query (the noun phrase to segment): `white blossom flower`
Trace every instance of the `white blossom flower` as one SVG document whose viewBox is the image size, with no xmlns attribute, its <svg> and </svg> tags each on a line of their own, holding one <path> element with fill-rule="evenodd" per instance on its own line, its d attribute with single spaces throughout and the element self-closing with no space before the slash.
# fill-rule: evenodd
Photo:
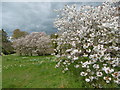
<svg viewBox="0 0 120 90">
<path fill-rule="evenodd" d="M 120 84 L 120 79 L 116 79 L 118 80 L 114 80 L 115 83 Z"/>
<path fill-rule="evenodd" d="M 95 64 L 94 63 L 93 68 L 98 69 L 99 69 L 99 65 L 97 64 Z"/>
<path fill-rule="evenodd" d="M 60 55 L 56 55 L 56 57 L 60 57 Z"/>
<path fill-rule="evenodd" d="M 83 57 L 87 57 L 88 55 L 89 54 L 84 54 Z"/>
<path fill-rule="evenodd" d="M 86 82 L 90 82 L 90 79 L 88 78 L 85 79 Z"/>
<path fill-rule="evenodd" d="M 91 51 L 91 49 L 87 50 L 86 50 L 89 54 Z"/>
<path fill-rule="evenodd" d="M 111 79 L 110 77 L 105 77 L 102 79 L 106 80 L 106 83 L 110 83 Z"/>
<path fill-rule="evenodd" d="M 85 70 L 88 72 L 91 72 L 91 70 L 89 69 Z"/>
<path fill-rule="evenodd" d="M 112 76 L 115 78 L 118 78 L 120 76 L 120 72 L 115 72 L 113 74 L 112 72 Z"/>
<path fill-rule="evenodd" d="M 64 66 L 66 63 L 67 62 L 63 62 Z"/>
<path fill-rule="evenodd" d="M 66 52 L 68 52 L 72 51 L 72 49 L 67 49 Z"/>
<path fill-rule="evenodd" d="M 76 65 L 73 67 L 78 68 L 79 68 L 79 65 Z"/>
<path fill-rule="evenodd" d="M 78 53 L 78 50 L 76 49 L 72 51 L 73 54 Z"/>
<path fill-rule="evenodd" d="M 104 74 L 102 72 L 98 72 L 95 74 L 99 77 L 100 77 Z"/>
<path fill-rule="evenodd" d="M 80 74 L 81 76 L 85 76 L 89 73 L 83 72 L 81 72 Z"/>
<path fill-rule="evenodd" d="M 114 72 L 114 69 L 110 69 L 109 67 L 103 67 L 102 70 L 104 70 L 106 74 Z"/>
<path fill-rule="evenodd" d="M 71 57 L 72 56 L 68 56 L 66 57 L 70 59 Z"/>
<path fill-rule="evenodd" d="M 65 67 L 64 71 L 68 71 L 70 69 L 66 68 Z"/>
<path fill-rule="evenodd" d="M 74 57 L 73 60 L 78 60 L 78 57 Z"/>
<path fill-rule="evenodd" d="M 85 49 L 89 47 L 90 45 L 90 43 L 86 43 L 88 44 L 84 44 L 83 47 Z"/>
</svg>

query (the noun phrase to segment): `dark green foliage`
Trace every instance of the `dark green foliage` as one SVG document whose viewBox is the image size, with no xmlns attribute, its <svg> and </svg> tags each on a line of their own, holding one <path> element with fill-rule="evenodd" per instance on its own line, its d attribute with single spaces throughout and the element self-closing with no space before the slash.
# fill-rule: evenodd
<svg viewBox="0 0 120 90">
<path fill-rule="evenodd" d="M 13 50 L 12 44 L 8 39 L 7 33 L 2 29 L 1 31 L 0 29 L 0 36 L 1 34 L 0 39 L 0 53 L 2 53 L 6 55 L 14 53 L 14 48 Z"/>
</svg>

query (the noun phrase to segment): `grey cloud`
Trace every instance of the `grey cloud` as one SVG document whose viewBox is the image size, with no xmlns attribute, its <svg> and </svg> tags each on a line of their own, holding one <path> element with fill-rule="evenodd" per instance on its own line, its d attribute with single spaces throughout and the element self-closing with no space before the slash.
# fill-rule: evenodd
<svg viewBox="0 0 120 90">
<path fill-rule="evenodd" d="M 70 4 L 68 5 L 75 4 L 83 5 L 87 4 L 98 5 L 101 3 L 90 3 L 86 2 L 88 3 L 83 2 L 85 3 L 71 2 L 2 2 L 2 5 L 0 3 L 0 7 L 1 5 L 2 7 L 2 12 L 0 10 L 0 14 L 2 13 L 2 28 L 6 30 L 10 37 L 10 34 L 11 36 L 13 30 L 18 29 L 16 28 L 29 32 L 37 31 L 35 32 L 43 32 L 43 31 L 49 34 L 56 32 L 57 32 L 57 28 L 56 30 L 53 26 L 53 21 L 56 17 L 56 13 L 53 10 L 53 9 L 57 9 L 61 8 L 66 4 Z"/>
<path fill-rule="evenodd" d="M 2 3 L 0 1 L 0 29 L 2 29 Z"/>
</svg>

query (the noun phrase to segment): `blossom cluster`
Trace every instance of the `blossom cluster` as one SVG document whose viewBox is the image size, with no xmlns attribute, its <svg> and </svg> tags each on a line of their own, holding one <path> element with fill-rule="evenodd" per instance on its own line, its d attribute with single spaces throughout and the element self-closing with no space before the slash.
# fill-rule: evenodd
<svg viewBox="0 0 120 90">
<path fill-rule="evenodd" d="M 60 32 L 59 36 L 56 40 L 57 46 L 55 50 L 58 54 L 56 55 L 59 59 L 58 63 L 57 63 L 56 67 L 63 67 L 63 72 L 67 71 L 69 70 L 69 66 L 74 63 L 74 68 L 80 69 L 80 76 L 84 77 L 86 82 L 93 82 L 93 86 L 95 84 L 94 82 L 101 80 L 105 81 L 107 83 L 113 83 L 120 84 L 120 70 L 119 72 L 120 66 L 120 32 L 118 23 L 119 19 L 118 13 L 117 11 L 118 7 L 116 7 L 107 2 L 106 2 L 102 4 L 102 5 L 94 7 L 95 6 L 82 6 L 79 8 L 76 7 L 76 5 L 69 6 L 67 5 L 62 9 L 56 11 L 59 13 L 58 17 L 55 21 L 54 24 L 57 29 L 58 27 L 59 32 Z M 88 58 L 83 60 L 79 58 Z M 64 57 L 65 59 L 62 58 Z"/>
<path fill-rule="evenodd" d="M 18 39 L 13 42 L 13 45 L 16 51 L 19 55 L 27 55 L 31 56 L 42 55 L 51 54 L 53 50 L 52 48 L 50 36 L 49 36 L 42 32 L 32 32 L 32 33 L 24 37 Z"/>
</svg>

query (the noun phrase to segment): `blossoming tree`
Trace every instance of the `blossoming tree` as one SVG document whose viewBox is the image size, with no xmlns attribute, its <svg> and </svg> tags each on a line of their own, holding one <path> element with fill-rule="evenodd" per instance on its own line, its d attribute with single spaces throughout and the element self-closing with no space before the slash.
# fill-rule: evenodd
<svg viewBox="0 0 120 90">
<path fill-rule="evenodd" d="M 38 55 L 42 55 L 51 54 L 53 50 L 52 48 L 51 41 L 49 36 L 42 32 L 32 32 L 32 33 L 24 37 L 18 39 L 13 42 L 13 45 L 16 50 L 16 52 L 20 55 L 27 55 L 31 56 Z"/>
<path fill-rule="evenodd" d="M 59 54 L 55 55 L 59 58 L 58 65 L 57 63 L 56 67 L 63 67 L 63 72 L 69 70 L 69 66 L 71 66 L 71 64 L 74 64 L 74 67 L 79 69 L 81 68 L 83 69 L 79 71 L 81 77 L 82 76 L 83 76 L 85 81 L 87 82 L 91 82 L 93 86 L 99 86 L 100 82 L 97 83 L 97 81 L 102 80 L 106 82 L 107 83 L 113 83 L 120 84 L 120 70 L 119 72 L 120 66 L 120 38 L 120 32 L 118 24 L 119 16 L 118 17 L 117 7 L 114 6 L 109 3 L 105 2 L 100 6 L 93 7 L 95 6 L 82 6 L 78 9 L 75 5 L 70 6 L 66 5 L 63 9 L 57 10 L 59 14 L 58 18 L 55 20 L 54 24 L 57 29 L 62 33 L 56 40 L 57 46 L 55 50 Z M 79 59 L 81 58 L 85 58 L 83 60 Z"/>
</svg>

